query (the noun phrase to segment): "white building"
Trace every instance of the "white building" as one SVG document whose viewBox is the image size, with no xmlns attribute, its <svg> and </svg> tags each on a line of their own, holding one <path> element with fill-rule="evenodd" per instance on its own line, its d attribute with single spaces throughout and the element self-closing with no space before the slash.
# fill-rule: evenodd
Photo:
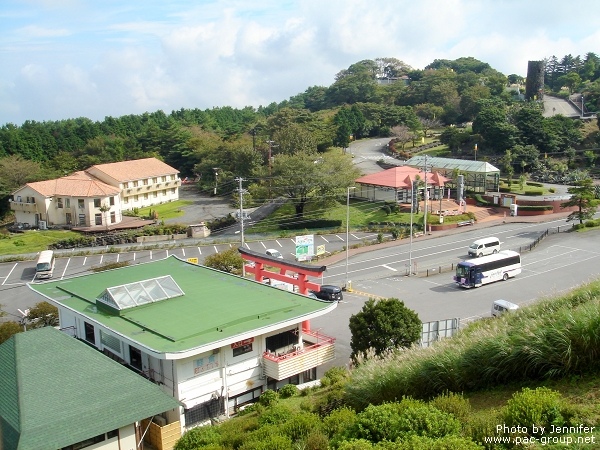
<svg viewBox="0 0 600 450">
<path fill-rule="evenodd" d="M 310 319 L 329 313 L 338 306 L 336 302 L 326 302 L 190 263 L 172 256 L 165 259 L 63 280 L 30 284 L 30 288 L 39 293 L 58 307 L 61 328 L 156 383 L 185 406 L 180 415 L 174 412 L 166 418 L 168 423 L 180 421 L 183 429 L 203 423 L 214 417 L 227 416 L 241 405 L 256 400 L 265 389 L 276 389 L 286 384 L 298 384 L 315 380 L 317 367 L 335 358 L 334 340 L 310 329 Z"/>
</svg>

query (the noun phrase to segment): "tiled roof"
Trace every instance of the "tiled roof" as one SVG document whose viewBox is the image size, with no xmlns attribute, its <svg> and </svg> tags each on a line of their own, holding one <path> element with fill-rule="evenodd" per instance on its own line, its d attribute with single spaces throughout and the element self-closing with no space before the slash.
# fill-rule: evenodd
<svg viewBox="0 0 600 450">
<path fill-rule="evenodd" d="M 412 183 L 418 175 L 420 180 L 425 180 L 425 173 L 421 170 L 412 167 L 404 166 L 400 166 L 364 176 L 357 179 L 355 183 L 400 189 L 411 189 Z M 427 181 L 429 185 L 443 186 L 449 179 L 437 173 L 427 173 Z"/>
<path fill-rule="evenodd" d="M 178 402 L 149 381 L 72 337 L 51 327 L 16 334 L 0 346 L 0 415 L 9 426 L 2 430 L 5 448 L 24 450 L 54 449 L 61 448 L 178 407 Z"/>
<path fill-rule="evenodd" d="M 155 158 L 146 158 L 142 159 L 103 164 L 93 166 L 87 170 L 93 172 L 98 171 L 103 173 L 120 182 L 135 180 L 160 176 L 175 174 L 179 173 L 179 171 L 165 163 Z"/>
<path fill-rule="evenodd" d="M 164 259 L 62 280 L 29 284 L 30 288 L 55 302 L 75 311 L 158 353 L 169 354 L 182 353 L 203 348 L 221 347 L 225 341 L 235 342 L 244 339 L 243 335 L 287 323 L 296 323 L 325 314 L 336 308 L 336 304 L 318 300 L 181 260 L 174 256 Z M 129 309 L 117 315 L 109 314 L 97 307 L 96 299 L 107 288 L 160 277 L 170 274 L 183 292 L 182 296 Z"/>
<path fill-rule="evenodd" d="M 119 188 L 109 185 L 82 171 L 70 175 L 56 179 L 29 183 L 25 186 L 28 186 L 45 197 L 59 196 L 72 197 L 104 197 L 113 196 L 119 194 L 121 190 Z"/>
</svg>

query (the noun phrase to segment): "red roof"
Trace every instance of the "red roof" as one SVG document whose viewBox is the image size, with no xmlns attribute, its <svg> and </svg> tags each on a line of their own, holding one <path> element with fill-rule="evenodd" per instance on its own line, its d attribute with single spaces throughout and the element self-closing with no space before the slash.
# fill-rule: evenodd
<svg viewBox="0 0 600 450">
<path fill-rule="evenodd" d="M 366 175 L 355 180 L 356 183 L 363 184 L 400 189 L 411 189 L 412 183 L 418 175 L 420 180 L 425 180 L 425 173 L 421 170 L 407 166 L 399 166 L 376 173 Z M 427 173 L 427 185 L 442 186 L 450 180 L 436 172 L 432 173 Z"/>
</svg>

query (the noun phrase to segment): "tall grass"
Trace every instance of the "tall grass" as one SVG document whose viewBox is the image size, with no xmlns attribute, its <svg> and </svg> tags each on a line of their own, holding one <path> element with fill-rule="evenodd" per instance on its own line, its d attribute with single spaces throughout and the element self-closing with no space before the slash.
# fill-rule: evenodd
<svg viewBox="0 0 600 450">
<path fill-rule="evenodd" d="M 406 396 L 425 399 L 432 398 L 444 392 L 462 392 L 478 390 L 504 384 L 556 378 L 600 370 L 600 280 L 583 286 L 559 298 L 545 299 L 534 305 L 495 319 L 485 319 L 468 327 L 454 338 L 441 341 L 428 348 L 415 348 L 369 359 L 359 364 L 346 385 L 346 399 L 352 406 L 361 409 L 368 405 L 397 400 Z"/>
</svg>

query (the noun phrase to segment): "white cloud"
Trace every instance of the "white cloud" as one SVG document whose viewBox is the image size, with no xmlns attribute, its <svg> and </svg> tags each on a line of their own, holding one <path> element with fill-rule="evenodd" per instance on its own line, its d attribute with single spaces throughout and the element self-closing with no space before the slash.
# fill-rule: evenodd
<svg viewBox="0 0 600 450">
<path fill-rule="evenodd" d="M 472 56 L 507 74 L 526 75 L 527 61 L 551 56 L 582 55 L 596 49 L 600 36 L 597 25 L 600 13 L 593 0 L 581 0 L 577 7 L 586 14 L 565 14 L 564 4 L 556 0 L 539 1 L 447 0 L 398 1 L 378 0 L 257 0 L 251 3 L 244 0 L 218 0 L 165 2 L 157 0 L 122 2 L 107 0 L 101 3 L 72 0 L 66 8 L 46 0 L 31 1 L 6 0 L 0 8 L 0 18 L 7 26 L 0 29 L 0 52 L 5 56 L 0 79 L 0 122 L 20 123 L 27 119 L 52 120 L 86 115 L 93 119 L 162 109 L 168 112 L 181 108 L 196 108 L 257 106 L 282 101 L 315 85 L 330 86 L 336 73 L 359 60 L 393 56 L 416 68 L 422 68 L 434 60 Z"/>
</svg>

